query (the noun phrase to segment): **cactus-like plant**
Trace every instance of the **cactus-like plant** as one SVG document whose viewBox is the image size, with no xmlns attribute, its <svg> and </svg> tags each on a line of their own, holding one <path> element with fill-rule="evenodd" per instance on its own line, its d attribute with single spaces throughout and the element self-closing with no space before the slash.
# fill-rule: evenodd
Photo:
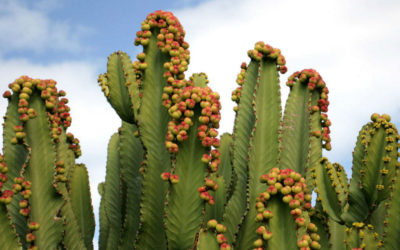
<svg viewBox="0 0 400 250">
<path fill-rule="evenodd" d="M 344 224 L 340 230 L 328 231 L 332 233 L 339 231 L 349 248 L 359 248 L 374 249 L 381 247 L 388 249 L 394 249 L 399 246 L 400 242 L 398 237 L 399 233 L 398 218 L 394 217 L 398 210 L 399 189 L 398 170 L 400 166 L 398 149 L 400 136 L 397 129 L 390 121 L 390 116 L 386 114 L 382 115 L 372 114 L 370 123 L 364 125 L 359 134 L 353 154 L 353 166 L 352 177 L 349 184 L 343 168 L 338 164 L 331 164 L 326 158 L 322 158 L 319 165 L 317 164 L 313 170 L 318 196 L 317 202 L 321 204 L 320 209 L 330 221 L 331 225 Z M 336 246 L 342 243 L 335 240 L 331 242 L 332 246 Z"/>
<path fill-rule="evenodd" d="M 93 249 L 92 240 L 94 232 L 94 218 L 91 203 L 88 176 L 86 168 L 83 164 L 76 164 L 75 160 L 81 153 L 78 139 L 65 130 L 71 125 L 71 118 L 69 114 L 68 99 L 64 98 L 65 92 L 56 88 L 56 82 L 52 80 L 46 80 L 32 79 L 26 76 L 22 76 L 9 85 L 12 92 L 6 91 L 3 96 L 9 101 L 3 129 L 3 155 L 0 155 L 0 232 L 1 249 Z"/>
<path fill-rule="evenodd" d="M 136 56 L 138 60 L 132 63 L 127 54 L 119 51 L 109 56 L 107 73 L 99 75 L 99 82 L 105 95 L 122 120 L 122 128 L 110 139 L 106 181 L 99 186 L 102 195 L 100 249 L 110 249 L 119 244 L 119 249 L 285 249 L 342 249 L 345 242 L 348 249 L 354 248 L 373 249 L 383 246 L 391 250 L 398 244 L 399 227 L 395 215 L 398 211 L 400 181 L 396 178 L 398 170 L 398 132 L 387 115 L 372 115 L 373 122 L 365 125 L 359 137 L 354 153 L 353 178 L 349 185 L 344 169 L 338 164 L 330 164 L 326 158 L 322 158 L 322 148 L 330 150 L 330 121 L 327 116 L 329 92 L 321 76 L 313 69 L 294 72 L 287 81 L 290 91 L 283 116 L 281 112 L 279 73 L 286 73 L 285 59 L 278 50 L 259 41 L 248 54 L 251 59 L 249 64 L 243 63 L 237 78 L 238 88 L 233 91 L 232 98 L 238 105 L 234 108 L 236 115 L 233 135 L 225 134 L 216 140 L 219 119 L 219 96 L 206 86 L 207 78 L 203 73 L 194 75 L 187 81 L 184 74 L 189 62 L 188 44 L 184 40 L 184 31 L 178 20 L 169 12 L 157 11 L 148 15 L 137 35 L 135 45 L 143 45 L 144 51 Z M 311 192 L 315 189 L 318 195 L 316 206 L 311 207 Z M 129 185 L 136 186 L 135 192 L 128 192 Z"/>
<path fill-rule="evenodd" d="M 134 43 L 144 47 L 143 53 L 137 55 L 138 60 L 132 63 L 126 53 L 116 52 L 109 57 L 107 72 L 99 76 L 99 82 L 105 95 L 122 120 L 120 132 L 111 138 L 109 146 L 106 181 L 99 186 L 102 195 L 100 249 L 109 249 L 118 244 L 121 249 L 187 249 L 195 247 L 202 249 L 230 249 L 233 245 L 238 249 L 268 247 L 272 249 L 288 249 L 307 246 L 316 249 L 320 247 L 315 225 L 310 222 L 311 192 L 313 185 L 310 168 L 322 157 L 322 148 L 330 148 L 329 127 L 330 123 L 326 115 L 328 90 L 321 76 L 314 70 L 304 70 L 293 74 L 286 83 L 291 89 L 283 118 L 281 113 L 279 75 L 286 72 L 285 60 L 279 50 L 259 41 L 249 53 L 251 60 L 250 65 L 242 64 L 237 80 L 239 87 L 233 92 L 232 99 L 238 103 L 234 132 L 232 136 L 227 134 L 217 139 L 220 116 L 219 95 L 211 91 L 206 85 L 208 81 L 204 74 L 195 74 L 187 81 L 184 74 L 189 62 L 188 44 L 184 40 L 184 31 L 178 20 L 169 12 L 158 11 L 148 15 Z M 124 153 L 124 137 L 135 143 L 129 154 Z M 125 192 L 125 183 L 137 183 L 136 193 Z M 134 210 L 126 210 L 129 198 L 138 201 Z M 124 240 L 126 231 L 132 232 L 128 243 Z M 132 171 L 132 178 L 123 173 L 126 167 Z M 130 214 L 135 225 L 129 228 Z M 136 158 L 129 162 L 127 156 Z"/>
<path fill-rule="evenodd" d="M 371 121 L 362 128 L 354 148 L 352 178 L 349 183 L 343 167 L 322 157 L 322 148 L 330 150 L 330 122 L 327 116 L 329 92 L 322 77 L 313 68 L 292 73 L 286 84 L 291 89 L 283 116 L 281 110 L 279 73 L 286 73 L 285 59 L 279 49 L 258 41 L 253 50 L 248 51 L 250 64 L 242 63 L 237 79 L 239 87 L 233 91 L 232 98 L 238 105 L 234 108 L 236 115 L 233 134 L 223 134 L 218 140 L 218 127 L 221 118 L 219 96 L 209 88 L 207 76 L 203 73 L 184 78 L 190 60 L 189 45 L 184 39 L 185 31 L 176 17 L 171 12 L 157 11 L 148 15 L 135 39 L 135 44 L 144 48 L 133 63 L 126 53 L 120 51 L 110 55 L 106 73 L 100 75 L 98 81 L 107 99 L 121 119 L 121 128 L 111 137 L 108 147 L 106 180 L 98 186 L 101 197 L 99 249 L 343 249 L 345 243 L 346 249 L 396 249 L 400 244 L 400 226 L 398 216 L 400 212 L 399 145 L 400 136 L 388 115 L 372 114 Z M 75 164 L 75 159 L 80 156 L 79 141 L 66 131 L 71 123 L 65 92 L 57 90 L 55 81 L 33 79 L 23 76 L 9 85 L 13 93 L 6 91 L 3 96 L 9 100 L 4 126 L 3 155 L 0 155 L 0 240 L 2 249 L 92 249 L 94 226 L 87 171 L 83 164 Z M 315 206 L 311 205 L 311 194 L 314 189 L 318 195 Z"/>
</svg>

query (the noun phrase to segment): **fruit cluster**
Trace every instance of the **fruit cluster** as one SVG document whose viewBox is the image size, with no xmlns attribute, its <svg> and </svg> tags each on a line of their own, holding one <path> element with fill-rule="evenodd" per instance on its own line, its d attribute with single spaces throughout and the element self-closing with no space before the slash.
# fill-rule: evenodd
<svg viewBox="0 0 400 250">
<path fill-rule="evenodd" d="M 32 193 L 31 190 L 31 181 L 26 180 L 22 177 L 15 177 L 13 181 L 14 183 L 11 190 L 2 190 L 4 184 L 8 179 L 6 174 L 8 169 L 4 161 L 4 156 L 0 155 L 0 198 L 0 202 L 6 205 L 11 203 L 13 196 L 20 194 L 24 198 L 19 201 L 19 214 L 25 217 L 28 217 L 30 212 L 29 199 Z M 29 232 L 26 236 L 26 241 L 30 244 L 29 249 L 37 249 L 34 243 L 35 237 L 32 231 L 39 230 L 39 223 L 32 221 L 28 223 Z"/>
<path fill-rule="evenodd" d="M 65 98 L 59 99 L 67 94 L 62 90 L 58 91 L 56 87 L 56 81 L 52 80 L 47 80 L 33 79 L 26 76 L 22 76 L 9 85 L 9 87 L 15 95 L 18 95 L 18 112 L 21 116 L 19 118 L 23 125 L 14 125 L 15 136 L 10 140 L 14 144 L 20 143 L 22 144 L 26 135 L 24 131 L 24 124 L 30 119 L 37 117 L 37 111 L 29 106 L 29 101 L 32 95 L 34 95 L 36 90 L 38 90 L 40 97 L 44 100 L 46 111 L 46 115 L 49 117 L 51 129 L 51 136 L 54 142 L 59 142 L 59 137 L 64 129 L 65 130 L 71 125 L 70 108 L 67 104 L 69 99 Z M 74 145 L 74 151 L 77 156 L 81 155 L 79 145 Z M 2 95 L 6 98 L 11 98 L 12 94 L 9 90 Z"/>
<path fill-rule="evenodd" d="M 71 149 L 74 153 L 76 158 L 77 158 L 82 155 L 81 154 L 80 142 L 78 138 L 75 138 L 73 134 L 69 132 L 68 132 L 66 136 L 67 136 L 67 141 L 69 144 L 69 149 Z"/>
<path fill-rule="evenodd" d="M 135 45 L 143 45 L 145 48 L 149 43 L 153 32 L 160 32 L 157 36 L 157 47 L 164 53 L 168 53 L 170 57 L 170 61 L 165 63 L 164 66 L 167 70 L 164 75 L 170 84 L 176 80 L 182 80 L 178 82 L 183 86 L 185 77 L 184 73 L 187 69 L 190 58 L 190 53 L 188 49 L 189 45 L 188 43 L 184 41 L 185 31 L 177 18 L 170 12 L 165 12 L 160 10 L 153 13 L 150 13 L 142 23 L 141 30 L 136 33 Z M 145 61 L 146 55 L 145 53 L 141 53 L 136 56 L 139 61 L 135 61 L 133 65 L 140 75 L 140 71 L 144 71 L 147 67 L 147 63 Z"/>
<path fill-rule="evenodd" d="M 242 87 L 243 83 L 244 85 L 244 80 L 247 68 L 247 66 L 245 62 L 243 62 L 240 67 L 241 67 L 241 70 L 237 77 L 236 81 L 239 86 L 233 91 L 231 97 L 232 101 L 236 102 L 237 105 L 239 105 L 241 95 Z M 235 112 L 239 111 L 238 110 L 238 106 L 235 106 L 234 109 Z"/>
<path fill-rule="evenodd" d="M 169 181 L 171 184 L 175 184 L 179 182 L 179 176 L 174 174 L 172 174 L 168 172 L 164 172 L 161 174 L 161 178 L 165 181 Z"/>
<path fill-rule="evenodd" d="M 56 164 L 56 168 L 54 169 L 55 173 L 55 174 L 54 178 L 56 182 L 66 182 L 67 180 L 66 176 L 64 175 L 65 173 L 65 169 L 64 162 L 62 161 L 57 161 Z"/>
<path fill-rule="evenodd" d="M 297 82 L 307 85 L 310 91 L 317 90 L 319 94 L 319 99 L 316 105 L 311 106 L 310 113 L 321 111 L 320 119 L 322 127 L 322 131 L 318 130 L 312 131 L 311 135 L 318 138 L 322 137 L 323 147 L 328 150 L 331 150 L 331 146 L 330 129 L 331 123 L 326 113 L 329 105 L 328 96 L 329 91 L 327 87 L 320 74 L 316 71 L 312 69 L 305 69 L 305 70 L 294 72 L 288 79 L 286 85 L 291 87 Z"/>
<path fill-rule="evenodd" d="M 4 158 L 2 154 L 0 154 L 0 192 L 2 189 L 4 184 L 8 179 L 8 178 L 6 174 L 8 172 L 8 168 L 5 162 L 4 163 Z M 1 199 L 0 201 L 1 203 Z"/>
<path fill-rule="evenodd" d="M 311 209 L 311 196 L 307 191 L 307 186 L 304 178 L 298 173 L 290 169 L 284 169 L 272 168 L 267 175 L 266 173 L 260 177 L 260 181 L 267 184 L 268 188 L 256 199 L 256 206 L 257 212 L 256 221 L 262 222 L 268 225 L 268 221 L 274 216 L 272 211 L 268 210 L 268 201 L 274 196 L 278 195 L 282 196 L 282 201 L 287 204 L 291 210 L 291 214 L 295 220 L 297 233 L 298 232 L 299 238 L 297 244 L 300 249 L 320 249 L 319 238 L 315 224 L 308 222 L 304 214 L 307 211 Z M 255 249 L 264 249 L 263 246 L 273 237 L 273 233 L 269 231 L 267 225 L 263 225 L 256 229 L 256 233 L 261 236 L 254 243 Z M 303 228 L 306 228 L 306 233 L 300 236 Z"/>
<path fill-rule="evenodd" d="M 281 50 L 277 48 L 273 48 L 273 47 L 261 41 L 260 41 L 255 44 L 254 50 L 249 50 L 248 52 L 248 56 L 252 59 L 256 60 L 257 61 L 265 60 L 266 59 L 275 60 L 277 65 L 278 71 L 283 74 L 287 72 L 286 62 L 285 57 L 281 54 Z"/>
<path fill-rule="evenodd" d="M 219 95 L 208 87 L 195 87 L 191 81 L 188 81 L 190 85 L 182 89 L 176 88 L 175 90 L 171 85 L 164 88 L 165 92 L 173 91 L 180 94 L 173 94 L 171 99 L 163 99 L 166 100 L 171 100 L 172 104 L 169 108 L 168 111 L 172 118 L 168 125 L 165 144 L 170 153 L 176 154 L 179 150 L 179 143 L 188 139 L 188 132 L 194 123 L 193 119 L 198 119 L 201 125 L 197 127 L 198 132 L 197 136 L 203 147 L 208 148 L 207 153 L 202 156 L 202 162 L 206 163 L 208 172 L 211 173 L 216 172 L 220 163 L 220 153 L 217 148 L 219 147 L 220 143 L 217 129 L 221 118 L 220 111 L 221 106 L 219 100 Z M 200 187 L 199 190 L 201 199 L 207 201 L 210 205 L 214 204 L 214 199 L 207 191 L 210 187 L 208 182 L 206 181 L 204 186 Z M 164 92 L 163 98 L 170 98 Z M 177 176 L 171 173 L 170 176 Z M 216 186 L 212 189 L 216 190 Z M 211 150 L 212 147 L 216 148 Z"/>
<path fill-rule="evenodd" d="M 175 91 L 180 94 L 174 94 L 171 99 L 164 99 L 168 96 L 163 97 L 164 100 L 171 100 L 172 104 L 168 109 L 168 111 L 172 118 L 168 125 L 168 131 L 166 137 L 166 146 L 171 153 L 178 153 L 178 143 L 188 139 L 188 135 L 187 132 L 193 124 L 193 120 L 195 117 L 196 107 L 198 103 L 202 112 L 197 119 L 201 124 L 198 128 L 198 137 L 201 141 L 203 146 L 209 148 L 212 146 L 217 147 L 219 146 L 219 140 L 216 138 L 218 134 L 217 129 L 221 118 L 220 111 L 221 106 L 219 100 L 219 95 L 213 91 L 208 87 L 201 88 L 201 87 L 188 86 L 183 89 L 173 90 L 172 85 L 164 88 L 165 92 Z"/>
<path fill-rule="evenodd" d="M 205 184 L 202 186 L 198 188 L 198 190 L 200 194 L 200 198 L 205 201 L 210 205 L 214 205 L 215 203 L 214 197 L 208 192 L 211 191 L 216 191 L 218 188 L 218 186 L 214 180 L 207 178 L 205 180 Z"/>
<path fill-rule="evenodd" d="M 278 71 L 282 74 L 287 72 L 286 62 L 285 58 L 281 53 L 280 49 L 273 47 L 260 41 L 255 44 L 254 50 L 248 50 L 248 56 L 252 59 L 257 61 L 266 60 L 272 60 L 276 63 Z M 239 74 L 237 76 L 236 81 L 239 86 L 232 92 L 231 100 L 239 104 L 241 95 L 242 87 L 244 83 L 245 76 L 246 74 L 247 66 L 244 61 L 241 65 L 241 69 Z M 233 111 L 238 112 L 238 106 L 235 106 Z"/>
<path fill-rule="evenodd" d="M 220 248 L 220 250 L 228 250 L 232 249 L 231 247 L 227 242 L 227 240 L 224 234 L 226 231 L 226 226 L 223 225 L 218 223 L 217 220 L 213 219 L 207 222 L 207 230 L 209 230 L 215 233 L 216 234 L 216 238 Z"/>
</svg>

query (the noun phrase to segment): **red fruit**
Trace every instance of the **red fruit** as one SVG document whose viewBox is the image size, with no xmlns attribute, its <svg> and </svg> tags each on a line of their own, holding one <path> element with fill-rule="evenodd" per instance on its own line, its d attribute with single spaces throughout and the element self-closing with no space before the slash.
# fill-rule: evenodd
<svg viewBox="0 0 400 250">
<path fill-rule="evenodd" d="M 297 245 L 299 248 L 308 247 L 308 242 L 305 240 L 299 240 L 297 243 Z"/>
<path fill-rule="evenodd" d="M 210 196 L 208 192 L 207 191 L 205 192 L 201 192 L 200 197 L 201 199 L 206 201 L 210 200 Z"/>
<path fill-rule="evenodd" d="M 298 226 L 301 227 L 305 225 L 305 219 L 300 217 L 297 217 L 295 221 Z"/>
<path fill-rule="evenodd" d="M 187 132 L 183 130 L 184 131 L 180 131 L 177 136 L 178 137 L 176 137 L 179 142 L 180 140 L 180 142 L 188 139 L 188 137 Z"/>
<path fill-rule="evenodd" d="M 0 176 L 0 181 L 5 182 L 9 179 L 8 178 L 4 173 L 1 173 Z"/>
<path fill-rule="evenodd" d="M 270 185 L 275 185 L 276 181 L 276 178 L 274 177 L 268 177 L 267 180 L 267 184 Z"/>
<path fill-rule="evenodd" d="M 22 114 L 19 119 L 23 122 L 27 122 L 29 120 L 29 116 L 26 114 Z"/>
<path fill-rule="evenodd" d="M 218 167 L 220 163 L 221 159 L 218 158 L 211 161 L 213 162 L 210 163 L 210 167 L 213 168 L 218 168 Z"/>
<path fill-rule="evenodd" d="M 287 186 L 292 186 L 294 184 L 294 180 L 291 178 L 289 177 L 284 180 L 284 184 Z"/>
<path fill-rule="evenodd" d="M 31 187 L 31 182 L 29 181 L 23 181 L 22 183 L 22 187 L 24 187 L 24 189 L 30 189 Z"/>
<path fill-rule="evenodd" d="M 260 182 L 263 183 L 267 183 L 268 182 L 268 178 L 269 178 L 267 174 L 263 174 L 260 178 Z"/>
<path fill-rule="evenodd" d="M 330 151 L 332 148 L 331 144 L 329 143 L 327 143 L 324 145 L 326 150 Z"/>
<path fill-rule="evenodd" d="M 210 119 L 208 116 L 201 116 L 200 115 L 199 120 L 202 124 L 206 124 L 209 123 Z"/>
<path fill-rule="evenodd" d="M 212 138 L 212 145 L 217 148 L 220 146 L 220 140 L 216 138 Z"/>
<path fill-rule="evenodd" d="M 21 194 L 24 198 L 25 199 L 29 199 L 29 198 L 31 195 L 31 190 L 24 190 L 20 192 L 22 193 Z"/>
<path fill-rule="evenodd" d="M 210 179 L 206 179 L 205 183 L 206 187 L 213 188 L 215 186 L 215 182 L 214 181 Z"/>
<path fill-rule="evenodd" d="M 311 107 L 311 111 L 314 112 L 318 112 L 319 111 L 319 107 L 316 105 L 315 105 Z"/>
<path fill-rule="evenodd" d="M 39 223 L 35 222 L 30 222 L 28 226 L 32 231 L 40 229 L 39 228 Z"/>
<path fill-rule="evenodd" d="M 20 208 L 26 208 L 28 205 L 28 200 L 21 200 L 19 203 Z"/>
<path fill-rule="evenodd" d="M 320 249 L 321 247 L 321 245 L 316 241 L 312 241 L 310 245 L 311 248 L 314 249 Z"/>
<path fill-rule="evenodd" d="M 264 221 L 263 220 L 264 218 L 262 213 L 258 213 L 256 216 L 255 220 L 258 222 Z"/>
<path fill-rule="evenodd" d="M 261 196 L 263 200 L 268 200 L 270 198 L 270 194 L 268 191 L 266 192 L 261 193 Z"/>
<path fill-rule="evenodd" d="M 215 219 L 211 219 L 213 220 L 209 220 L 207 223 L 207 226 L 209 229 L 214 228 L 216 228 L 217 224 L 218 224 L 216 220 Z"/>
<path fill-rule="evenodd" d="M 220 250 L 231 250 L 231 246 L 230 245 L 226 243 L 222 243 L 220 246 Z"/>
<path fill-rule="evenodd" d="M 225 226 L 222 224 L 217 224 L 216 226 L 216 230 L 218 233 L 222 233 L 226 232 L 226 226 Z"/>
<path fill-rule="evenodd" d="M 211 154 L 213 158 L 218 159 L 219 158 L 221 154 L 218 150 L 215 149 L 211 151 Z"/>
<path fill-rule="evenodd" d="M 203 132 L 207 131 L 208 128 L 207 125 L 201 125 L 198 127 L 198 131 L 203 131 Z"/>
<path fill-rule="evenodd" d="M 300 201 L 303 201 L 304 199 L 304 193 L 302 192 L 298 193 L 296 193 L 294 197 L 296 199 Z"/>
<path fill-rule="evenodd" d="M 315 130 L 317 131 L 313 131 L 312 130 L 311 135 L 316 137 L 319 138 L 321 137 L 321 131 L 319 130 Z"/>
<path fill-rule="evenodd" d="M 26 134 L 23 132 L 16 132 L 16 134 L 15 135 L 18 140 L 23 140 L 21 139 L 25 138 Z"/>
<path fill-rule="evenodd" d="M 293 208 L 297 208 L 300 207 L 300 201 L 298 200 L 291 200 L 289 203 L 289 207 L 293 209 Z"/>
<path fill-rule="evenodd" d="M 297 185 L 296 186 L 292 186 L 292 192 L 296 193 L 300 193 L 302 191 L 302 187 Z"/>
<path fill-rule="evenodd" d="M 262 239 L 258 239 L 254 241 L 253 246 L 257 248 L 260 247 L 264 246 L 263 245 L 263 243 Z"/>
<path fill-rule="evenodd" d="M 203 155 L 202 159 L 201 159 L 203 163 L 208 163 L 212 160 L 212 156 L 211 156 L 207 154 L 203 154 Z"/>
<path fill-rule="evenodd" d="M 4 92 L 3 95 L 4 98 L 11 98 L 11 94 L 12 95 L 10 91 L 8 91 L 8 90 Z"/>
<path fill-rule="evenodd" d="M 310 223 L 307 225 L 307 229 L 311 232 L 316 233 L 318 229 L 316 225 L 314 223 Z"/>
<path fill-rule="evenodd" d="M 173 145 L 174 144 L 170 141 L 166 141 L 165 144 L 166 148 L 168 149 L 172 147 Z"/>
<path fill-rule="evenodd" d="M 26 236 L 26 240 L 28 243 L 33 242 L 36 238 L 32 233 L 28 233 Z"/>
<path fill-rule="evenodd" d="M 291 193 L 292 190 L 290 186 L 285 186 L 280 189 L 282 190 L 280 190 L 283 195 L 287 195 Z"/>
<path fill-rule="evenodd" d="M 219 244 L 226 243 L 227 239 L 226 238 L 223 234 L 217 234 L 216 239 L 217 237 L 217 241 Z"/>
<path fill-rule="evenodd" d="M 320 236 L 316 233 L 312 233 L 311 235 L 311 239 L 314 241 L 319 241 L 320 240 Z"/>
<path fill-rule="evenodd" d="M 280 191 L 282 189 L 283 185 L 279 182 L 278 182 L 274 184 L 274 187 L 278 190 L 276 191 Z"/>
<path fill-rule="evenodd" d="M 191 110 L 185 110 L 184 112 L 184 116 L 186 117 L 184 121 L 189 124 L 191 125 L 189 126 L 193 125 L 193 121 L 188 117 L 192 117 L 194 116 L 194 112 Z M 190 122 L 186 121 L 186 119 L 190 119 Z"/>
<path fill-rule="evenodd" d="M 269 210 L 264 210 L 263 214 L 262 212 L 263 218 L 268 219 L 272 218 L 273 217 L 273 213 Z"/>
<path fill-rule="evenodd" d="M 304 204 L 304 208 L 308 210 L 309 208 L 310 210 L 312 206 L 310 202 L 308 202 Z"/>
<path fill-rule="evenodd" d="M 270 186 L 267 188 L 267 192 L 273 195 L 275 195 L 277 192 L 278 190 L 274 187 L 276 186 Z"/>
<path fill-rule="evenodd" d="M 161 174 L 161 178 L 165 181 L 169 180 L 171 174 L 168 172 L 164 172 Z"/>
<path fill-rule="evenodd" d="M 256 232 L 258 235 L 262 235 L 266 230 L 265 226 L 261 226 L 256 229 Z"/>
<path fill-rule="evenodd" d="M 286 203 L 290 203 L 293 199 L 292 195 L 288 194 L 288 195 L 283 196 L 282 200 Z"/>
<path fill-rule="evenodd" d="M 218 135 L 218 131 L 216 129 L 212 128 L 209 130 L 209 135 L 212 137 L 217 137 Z"/>
<path fill-rule="evenodd" d="M 170 181 L 172 184 L 176 184 L 179 183 L 179 176 L 177 175 L 170 175 Z"/>
<path fill-rule="evenodd" d="M 13 192 L 16 193 L 17 193 L 22 190 L 22 188 L 20 184 L 13 184 L 12 187 Z"/>
<path fill-rule="evenodd" d="M 272 233 L 272 232 L 267 231 L 262 234 L 264 235 L 262 235 L 264 240 L 266 240 L 266 241 L 271 239 L 273 234 Z"/>
<path fill-rule="evenodd" d="M 23 208 L 19 210 L 19 212 L 21 215 L 26 217 L 27 216 L 28 216 L 30 209 L 28 208 Z"/>
<path fill-rule="evenodd" d="M 202 145 L 205 147 L 209 147 L 211 146 L 213 142 L 211 138 L 209 137 L 205 137 L 202 141 Z"/>
</svg>

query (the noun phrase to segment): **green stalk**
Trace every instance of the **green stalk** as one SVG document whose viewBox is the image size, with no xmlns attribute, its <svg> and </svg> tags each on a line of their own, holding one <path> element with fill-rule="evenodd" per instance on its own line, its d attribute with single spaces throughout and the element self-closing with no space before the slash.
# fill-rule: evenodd
<svg viewBox="0 0 400 250">
<path fill-rule="evenodd" d="M 188 249 L 192 247 L 194 243 L 196 234 L 199 230 L 203 219 L 204 202 L 200 199 L 198 189 L 203 184 L 206 173 L 207 165 L 201 161 L 203 154 L 207 154 L 207 149 L 202 146 L 201 142 L 197 137 L 197 129 L 201 124 L 198 119 L 200 111 L 197 107 L 193 120 L 193 126 L 189 129 L 188 134 L 189 138 L 180 144 L 179 149 L 174 166 L 174 174 L 179 175 L 179 182 L 171 185 L 168 200 L 168 204 L 166 208 L 166 232 L 168 239 L 168 245 L 169 249 Z"/>
<path fill-rule="evenodd" d="M 260 175 L 265 174 L 277 164 L 279 144 L 278 141 L 280 122 L 280 105 L 279 84 L 278 73 L 276 65 L 273 61 L 266 60 L 260 62 L 259 67 L 257 84 L 254 93 L 254 104 L 253 108 L 255 115 L 255 123 L 250 141 L 249 160 L 249 181 L 248 185 L 249 199 L 249 211 L 242 225 L 236 242 L 236 246 L 241 249 L 248 249 L 256 239 L 255 231 L 260 224 L 254 220 L 256 213 L 255 205 L 257 196 L 263 191 L 264 185 L 259 182 Z"/>
<path fill-rule="evenodd" d="M 251 61 L 245 72 L 244 82 L 242 88 L 240 101 L 238 110 L 236 115 L 233 135 L 232 150 L 232 157 L 233 171 L 236 177 L 236 182 L 233 188 L 232 195 L 226 206 L 223 218 L 223 222 L 227 227 L 226 236 L 229 242 L 233 242 L 239 229 L 239 226 L 243 219 L 248 206 L 247 203 L 248 195 L 246 191 L 248 176 L 247 168 L 248 154 L 248 150 L 251 132 L 254 125 L 255 117 L 254 112 L 248 111 L 252 109 L 252 104 L 254 89 L 257 81 L 258 69 L 258 63 L 254 61 Z"/>
<path fill-rule="evenodd" d="M 56 151 L 55 146 L 49 134 L 50 129 L 45 107 L 39 95 L 35 93 L 30 99 L 30 107 L 34 108 L 37 112 L 37 117 L 28 121 L 25 126 L 25 130 L 27 135 L 26 140 L 30 150 L 30 156 L 29 167 L 27 167 L 25 173 L 26 179 L 32 181 L 32 194 L 29 200 L 31 208 L 30 219 L 40 224 L 40 230 L 35 232 L 37 247 L 44 249 L 55 249 L 62 239 L 62 219 L 58 217 L 58 213 L 63 204 L 63 199 L 56 191 L 51 183 L 53 182 L 53 171 L 56 158 Z"/>
<path fill-rule="evenodd" d="M 163 75 L 165 71 L 163 67 L 163 63 L 168 61 L 169 56 L 162 53 L 157 47 L 157 40 L 154 34 L 152 35 L 148 44 L 145 49 L 147 67 L 144 71 L 143 81 L 142 79 L 143 96 L 142 103 L 139 112 L 139 129 L 142 141 L 147 153 L 146 158 L 147 163 L 145 167 L 144 177 L 142 187 L 141 214 L 141 223 L 136 247 L 142 249 L 166 249 L 166 239 L 165 232 L 161 230 L 164 226 L 163 224 L 164 202 L 168 185 L 160 179 L 161 173 L 169 171 L 171 167 L 170 157 L 168 152 L 164 145 L 168 122 L 170 117 L 166 109 L 162 106 L 162 99 L 163 87 L 166 86 L 166 81 Z"/>
<path fill-rule="evenodd" d="M 140 172 L 140 169 L 144 153 L 140 139 L 133 135 L 138 131 L 136 125 L 123 122 L 120 131 L 120 151 L 121 173 L 121 177 L 125 192 L 124 197 L 126 196 L 125 201 L 125 207 L 123 215 L 123 228 L 121 232 L 121 244 L 120 249 L 132 249 L 135 241 L 140 222 L 140 207 L 142 176 Z"/>
</svg>

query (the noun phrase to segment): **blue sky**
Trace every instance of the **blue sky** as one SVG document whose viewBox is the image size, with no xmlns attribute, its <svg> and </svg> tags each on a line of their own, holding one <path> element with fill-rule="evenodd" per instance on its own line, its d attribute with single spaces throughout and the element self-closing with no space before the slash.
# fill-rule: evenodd
<svg viewBox="0 0 400 250">
<path fill-rule="evenodd" d="M 69 97 L 73 122 L 70 129 L 81 141 L 83 156 L 78 160 L 86 163 L 89 169 L 94 207 L 98 210 L 99 198 L 96 188 L 97 184 L 104 180 L 107 142 L 112 133 L 116 131 L 120 123 L 118 118 L 109 106 L 97 85 L 97 75 L 105 71 L 107 56 L 115 50 L 124 50 L 133 57 L 141 50 L 133 45 L 135 34 L 148 13 L 160 9 L 173 11 L 186 29 L 186 39 L 190 44 L 191 60 L 188 72 L 206 72 L 209 76 L 211 87 L 221 94 L 223 108 L 222 115 L 221 132 L 231 131 L 234 117 L 233 104 L 230 100 L 230 93 L 236 87 L 235 78 L 242 61 L 248 61 L 247 50 L 252 48 L 255 42 L 261 40 L 281 49 L 286 59 L 289 72 L 281 77 L 283 97 L 285 101 L 288 90 L 283 84 L 292 72 L 306 68 L 314 68 L 319 71 L 330 89 L 330 109 L 328 113 L 332 122 L 332 151 L 326 154 L 330 159 L 343 164 L 349 172 L 351 165 L 351 153 L 359 130 L 373 112 L 389 113 L 396 125 L 400 127 L 400 81 L 397 77 L 400 70 L 400 1 L 331 0 L 327 1 L 308 0 L 304 1 L 220 0 L 131 1 L 125 0 L 116 1 L 40 0 L 0 0 L 0 90 L 6 90 L 8 83 L 23 74 L 36 78 L 52 78 L 58 81 L 59 88 L 66 90 Z M 0 99 L 0 112 L 4 114 L 7 102 Z"/>
<path fill-rule="evenodd" d="M 7 42 L 12 38 L 2 38 L 3 58 L 10 58 L 21 57 L 47 64 L 67 60 L 83 60 L 83 56 L 90 60 L 98 60 L 107 56 L 117 48 L 130 52 L 136 51 L 132 45 L 134 31 L 140 28 L 140 24 L 147 14 L 157 9 L 169 9 L 184 6 L 195 5 L 197 1 L 177 1 L 170 3 L 163 1 L 136 1 L 122 0 L 117 2 L 111 1 L 86 1 L 70 0 L 66 1 L 46 0 L 31 1 L 15 0 L 0 0 L 0 11 L 3 30 L 13 34 L 13 38 L 17 40 L 20 36 L 23 28 L 31 28 L 35 31 L 25 32 L 33 35 L 24 34 L 23 36 L 35 39 L 35 35 L 46 35 L 40 37 L 38 43 L 34 41 L 29 44 L 17 43 L 9 47 Z M 17 27 L 19 32 L 10 32 Z M 48 34 L 48 41 L 43 41 Z M 3 27 L 8 24 L 8 28 Z"/>
</svg>

